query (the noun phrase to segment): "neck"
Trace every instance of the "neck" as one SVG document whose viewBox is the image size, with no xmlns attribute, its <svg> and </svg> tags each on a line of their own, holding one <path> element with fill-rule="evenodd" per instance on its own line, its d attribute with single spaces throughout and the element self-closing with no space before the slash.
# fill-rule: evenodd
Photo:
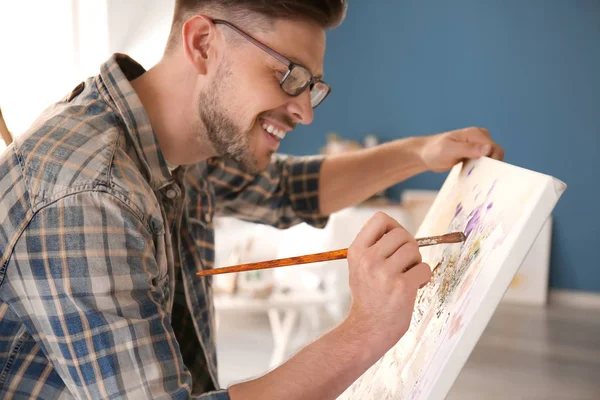
<svg viewBox="0 0 600 400">
<path fill-rule="evenodd" d="M 143 105 L 159 143 L 160 148 L 167 162 L 176 166 L 197 163 L 215 155 L 212 145 L 208 141 L 201 125 L 197 123 L 197 114 L 195 92 L 196 82 L 195 75 L 186 69 L 185 63 L 179 63 L 174 59 L 163 58 L 159 63 L 131 83 Z"/>
</svg>

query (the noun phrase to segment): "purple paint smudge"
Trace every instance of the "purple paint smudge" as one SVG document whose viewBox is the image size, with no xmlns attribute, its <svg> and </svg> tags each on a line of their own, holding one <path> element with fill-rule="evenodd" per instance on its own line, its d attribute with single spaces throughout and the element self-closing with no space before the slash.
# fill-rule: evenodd
<svg viewBox="0 0 600 400">
<path fill-rule="evenodd" d="M 489 203 L 489 205 L 487 206 L 487 210 L 490 210 L 492 208 L 493 204 L 493 202 Z"/>
<path fill-rule="evenodd" d="M 497 178 L 496 180 L 494 180 L 490 189 L 488 193 L 488 197 L 491 194 L 497 182 Z"/>
<path fill-rule="evenodd" d="M 478 225 L 480 221 L 480 216 L 482 205 L 481 205 L 474 210 L 471 217 L 468 221 L 464 232 L 466 237 L 470 237 L 469 236 L 475 229 Z"/>
<path fill-rule="evenodd" d="M 458 204 L 455 211 L 454 217 L 456 217 L 463 209 L 462 203 L 458 203 Z"/>
</svg>

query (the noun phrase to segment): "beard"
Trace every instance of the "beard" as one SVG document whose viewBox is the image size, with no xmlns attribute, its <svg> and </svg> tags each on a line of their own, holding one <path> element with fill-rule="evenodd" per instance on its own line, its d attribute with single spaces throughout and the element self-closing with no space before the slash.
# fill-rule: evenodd
<svg viewBox="0 0 600 400">
<path fill-rule="evenodd" d="M 223 101 L 220 95 L 225 92 L 228 85 L 228 79 L 231 74 L 230 65 L 224 62 L 219 67 L 216 76 L 208 90 L 198 95 L 198 112 L 208 139 L 211 143 L 217 155 L 229 157 L 240 164 L 243 168 L 252 173 L 258 173 L 265 169 L 268 161 L 264 163 L 260 163 L 253 151 L 251 142 L 252 134 L 236 125 L 223 105 Z M 269 161 L 274 151 L 269 151 L 268 156 Z"/>
</svg>

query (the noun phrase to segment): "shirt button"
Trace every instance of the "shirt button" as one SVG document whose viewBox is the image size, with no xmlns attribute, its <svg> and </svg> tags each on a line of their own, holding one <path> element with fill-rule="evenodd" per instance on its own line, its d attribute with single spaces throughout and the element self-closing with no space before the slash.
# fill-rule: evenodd
<svg viewBox="0 0 600 400">
<path fill-rule="evenodd" d="M 177 192 L 173 189 L 168 189 L 166 193 L 167 198 L 172 199 L 176 198 L 177 196 Z"/>
<path fill-rule="evenodd" d="M 85 87 L 85 83 L 83 82 L 82 82 L 74 88 L 67 99 L 68 103 L 69 102 L 82 93 Z"/>
</svg>

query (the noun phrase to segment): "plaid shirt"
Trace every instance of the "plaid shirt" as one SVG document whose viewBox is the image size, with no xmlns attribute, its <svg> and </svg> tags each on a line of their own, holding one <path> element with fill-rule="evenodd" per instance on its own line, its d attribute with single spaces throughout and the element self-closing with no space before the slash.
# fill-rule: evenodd
<svg viewBox="0 0 600 400">
<path fill-rule="evenodd" d="M 196 277 L 195 271 L 213 267 L 214 251 L 213 215 L 223 214 L 284 228 L 303 221 L 322 228 L 328 220 L 318 214 L 318 177 L 322 159 L 274 157 L 267 170 L 259 175 L 248 174 L 230 160 L 214 159 L 189 167 L 169 171 L 142 105 L 129 81 L 144 73 L 144 69 L 125 55 L 115 55 L 102 65 L 100 74 L 81 83 L 72 93 L 46 110 L 27 132 L 17 138 L 0 157 L 0 398 L 172 398 L 229 399 L 226 389 L 218 390 L 214 313 L 210 279 Z"/>
</svg>

